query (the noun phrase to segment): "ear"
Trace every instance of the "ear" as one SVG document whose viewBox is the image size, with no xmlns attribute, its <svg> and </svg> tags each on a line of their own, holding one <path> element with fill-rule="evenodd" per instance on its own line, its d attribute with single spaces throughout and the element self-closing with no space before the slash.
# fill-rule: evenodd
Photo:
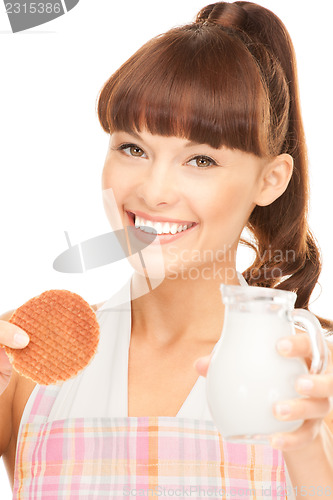
<svg viewBox="0 0 333 500">
<path fill-rule="evenodd" d="M 266 206 L 272 203 L 284 193 L 288 185 L 293 172 L 293 159 L 291 155 L 287 154 L 281 154 L 268 162 L 264 168 L 259 183 L 259 191 L 255 200 L 255 203 L 260 206 Z"/>
</svg>

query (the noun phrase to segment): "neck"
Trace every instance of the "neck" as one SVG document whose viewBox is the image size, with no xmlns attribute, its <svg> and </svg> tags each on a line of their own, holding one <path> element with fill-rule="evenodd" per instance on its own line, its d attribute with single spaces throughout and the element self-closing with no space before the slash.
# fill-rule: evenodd
<svg viewBox="0 0 333 500">
<path fill-rule="evenodd" d="M 220 287 L 221 283 L 233 285 L 240 285 L 235 268 L 228 267 L 228 269 L 220 269 L 220 273 L 216 273 L 216 269 L 209 275 L 206 267 L 206 273 L 198 273 L 202 278 L 196 279 L 183 275 L 176 279 L 166 277 L 156 288 L 152 288 L 151 283 L 147 283 L 147 279 L 138 273 L 134 274 L 131 286 L 131 297 L 138 297 L 132 300 L 132 333 L 159 347 L 173 345 L 181 342 L 188 341 L 216 343 L 220 337 L 224 318 L 224 305 L 221 298 Z M 138 292 L 143 290 L 149 293 L 139 294 Z"/>
</svg>

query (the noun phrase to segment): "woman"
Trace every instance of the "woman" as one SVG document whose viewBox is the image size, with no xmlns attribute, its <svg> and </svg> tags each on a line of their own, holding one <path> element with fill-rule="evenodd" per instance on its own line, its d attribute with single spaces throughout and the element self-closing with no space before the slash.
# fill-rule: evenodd
<svg viewBox="0 0 333 500">
<path fill-rule="evenodd" d="M 102 329 L 99 353 L 83 373 L 60 386 L 38 387 L 14 374 L 2 398 L 2 448 L 13 475 L 15 458 L 14 498 L 60 497 L 115 498 L 156 495 L 203 498 L 209 496 L 267 497 L 266 488 L 273 498 L 290 498 L 294 495 L 329 495 L 332 491 L 332 418 L 330 401 L 333 395 L 332 366 L 331 359 L 326 374 L 309 376 L 315 386 L 298 391 L 311 396 L 305 401 L 292 401 L 289 412 L 285 401 L 275 408 L 276 418 L 306 420 L 301 428 L 283 436 L 283 443 L 274 435 L 270 446 L 225 443 L 214 426 L 205 403 L 204 381 L 192 367 L 196 359 L 209 355 L 220 336 L 224 315 L 219 289 L 220 283 L 275 287 L 297 291 L 296 307 L 308 308 L 309 299 L 320 272 L 319 252 L 307 224 L 308 181 L 304 133 L 302 127 L 293 48 L 283 23 L 269 11 L 251 2 L 218 3 L 203 8 L 194 23 L 170 30 L 146 43 L 106 82 L 100 94 L 98 108 L 100 122 L 111 138 L 103 173 L 104 202 L 113 229 L 130 227 L 135 237 L 145 243 L 155 240 L 142 251 L 144 270 L 138 255 L 129 257 L 135 271 L 129 283 L 96 312 Z M 236 251 L 244 226 L 255 236 L 257 257 L 243 277 L 236 272 Z M 310 350 L 307 338 L 300 333 L 293 339 L 289 352 L 283 343 L 282 355 L 308 358 Z M 0 341 L 10 346 L 14 329 L 4 324 Z M 197 366 L 201 374 L 205 376 L 208 360 L 203 357 Z M 280 251 L 281 259 L 270 259 L 268 249 Z M 332 322 L 319 318 L 323 327 L 332 331 Z M 10 367 L 3 358 L 3 373 L 9 378 Z"/>
</svg>

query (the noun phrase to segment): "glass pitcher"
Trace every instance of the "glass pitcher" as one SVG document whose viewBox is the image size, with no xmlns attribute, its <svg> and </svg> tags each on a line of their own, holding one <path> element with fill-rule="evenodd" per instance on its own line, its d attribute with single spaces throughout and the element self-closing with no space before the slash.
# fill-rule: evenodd
<svg viewBox="0 0 333 500">
<path fill-rule="evenodd" d="M 277 402 L 302 397 L 295 389 L 296 380 L 303 374 L 324 372 L 327 362 L 327 348 L 318 319 L 305 309 L 293 309 L 297 293 L 267 288 L 249 286 L 221 285 L 220 288 L 225 309 L 224 324 L 220 338 L 215 347 L 206 378 L 206 390 L 208 406 L 216 426 L 224 439 L 232 441 L 268 443 L 270 434 L 278 432 L 293 431 L 302 425 L 303 420 L 281 421 L 273 415 L 273 404 Z M 294 322 L 304 327 L 310 338 L 312 349 L 312 363 L 309 371 L 304 360 L 300 358 L 284 358 L 276 349 L 276 344 L 279 339 L 291 335 L 296 335 Z"/>
</svg>

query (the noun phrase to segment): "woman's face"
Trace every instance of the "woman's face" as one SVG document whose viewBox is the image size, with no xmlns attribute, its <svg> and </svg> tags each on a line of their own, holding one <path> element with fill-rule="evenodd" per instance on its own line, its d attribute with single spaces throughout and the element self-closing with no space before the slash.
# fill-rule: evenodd
<svg viewBox="0 0 333 500">
<path fill-rule="evenodd" d="M 146 227 L 151 226 L 160 233 L 145 251 L 145 258 L 150 260 L 162 255 L 165 275 L 175 279 L 182 273 L 184 278 L 191 268 L 204 269 L 207 277 L 212 272 L 217 279 L 221 280 L 223 271 L 235 269 L 235 255 L 240 235 L 254 207 L 260 184 L 259 180 L 262 173 L 265 161 L 251 154 L 225 148 L 215 149 L 206 144 L 198 144 L 182 138 L 153 135 L 147 131 L 132 133 L 119 131 L 112 134 L 103 172 L 102 185 L 105 193 L 111 192 L 115 203 L 108 203 L 107 215 L 114 230 L 136 223 Z M 139 228 L 133 231 L 140 242 L 149 240 L 146 232 Z"/>
</svg>

